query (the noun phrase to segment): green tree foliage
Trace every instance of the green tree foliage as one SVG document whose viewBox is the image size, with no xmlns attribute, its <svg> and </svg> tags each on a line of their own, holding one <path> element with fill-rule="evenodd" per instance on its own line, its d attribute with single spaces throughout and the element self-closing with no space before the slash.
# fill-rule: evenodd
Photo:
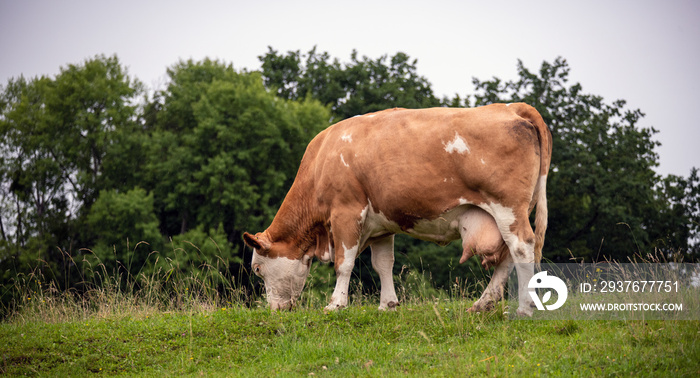
<svg viewBox="0 0 700 378">
<path fill-rule="evenodd" d="M 330 117 L 326 108 L 312 100 L 290 101 L 281 99 L 266 90 L 259 73 L 238 73 L 230 66 L 214 61 L 206 60 L 201 62 L 181 62 L 168 71 L 171 81 L 167 89 L 158 95 L 150 106 L 155 116 L 148 128 L 153 129 L 150 145 L 151 150 L 145 169 L 144 180 L 156 195 L 156 210 L 160 217 L 165 235 L 179 235 L 199 226 L 213 230 L 222 224 L 230 241 L 238 242 L 243 231 L 261 229 L 270 222 L 292 182 L 307 143 L 328 124 Z"/>
<path fill-rule="evenodd" d="M 141 271 L 151 252 L 161 250 L 163 245 L 157 219 L 154 213 L 153 200 L 153 195 L 140 188 L 135 188 L 125 193 L 120 193 L 115 190 L 104 190 L 100 192 L 98 198 L 91 208 L 86 218 L 86 224 L 96 243 L 92 250 L 99 263 L 103 263 L 111 273 L 117 267 L 117 261 L 132 274 L 136 274 Z"/>
<path fill-rule="evenodd" d="M 688 178 L 672 175 L 665 177 L 658 187 L 656 193 L 658 203 L 660 204 L 658 222 L 651 227 L 663 230 L 676 229 L 675 233 L 669 233 L 663 238 L 658 241 L 658 245 L 665 250 L 671 250 L 678 248 L 687 251 L 687 255 L 697 260 L 700 253 L 700 179 L 697 167 L 693 168 Z"/>
<path fill-rule="evenodd" d="M 22 77 L 10 80 L 0 96 L 0 147 L 2 190 L 1 210 L 3 246 L 0 257 L 4 277 L 42 262 L 54 273 L 60 274 L 68 261 L 64 255 L 85 246 L 81 227 L 85 216 L 103 185 L 104 167 L 110 159 L 119 159 L 118 155 L 110 154 L 110 149 L 120 143 L 120 136 L 135 127 L 136 106 L 130 104 L 140 90 L 140 84 L 130 79 L 116 57 L 98 56 L 81 64 L 64 67 L 54 79 L 43 77 L 28 80 Z"/>
<path fill-rule="evenodd" d="M 51 81 L 45 78 L 28 81 L 22 78 L 9 82 L 3 93 L 2 102 L 3 116 L 0 120 L 0 129 L 2 148 L 2 163 L 0 167 L 3 181 L 3 198 L 2 229 L 3 239 L 13 248 L 4 250 L 5 255 L 18 255 L 28 249 L 27 253 L 36 258 L 41 251 L 28 247 L 29 239 L 40 240 L 39 245 L 48 241 L 52 220 L 58 217 L 67 210 L 67 193 L 63 185 L 63 173 L 60 166 L 52 156 L 51 137 L 47 135 L 49 115 L 46 110 L 46 100 L 51 89 Z"/>
<path fill-rule="evenodd" d="M 266 87 L 274 89 L 280 98 L 296 100 L 310 96 L 330 106 L 338 121 L 349 117 L 394 107 L 419 108 L 439 106 L 440 102 L 434 95 L 430 84 L 427 79 L 417 74 L 417 60 L 412 60 L 405 54 L 399 52 L 389 59 L 386 55 L 373 60 L 367 57 L 358 58 L 357 52 L 353 51 L 350 62 L 342 64 L 336 59 L 331 60 L 328 53 L 317 53 L 315 47 L 305 55 L 296 50 L 283 55 L 269 47 L 267 53 L 259 57 Z"/>
<path fill-rule="evenodd" d="M 99 56 L 80 65 L 68 65 L 53 81 L 53 88 L 47 102 L 47 112 L 51 117 L 46 129 L 46 136 L 52 138 L 51 153 L 63 172 L 63 179 L 69 183 L 77 204 L 89 208 L 102 188 L 103 167 L 109 150 L 113 145 L 121 143 L 124 132 L 133 132 L 135 128 L 136 106 L 130 103 L 141 92 L 141 84 L 130 79 L 116 57 Z M 110 156 L 118 160 L 120 156 Z"/>
</svg>

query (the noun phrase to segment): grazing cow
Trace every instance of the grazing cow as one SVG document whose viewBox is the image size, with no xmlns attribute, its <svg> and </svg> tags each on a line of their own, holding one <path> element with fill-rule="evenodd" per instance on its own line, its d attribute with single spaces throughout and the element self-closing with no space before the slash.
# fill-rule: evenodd
<svg viewBox="0 0 700 378">
<path fill-rule="evenodd" d="M 520 288 L 518 315 L 531 315 L 534 304 L 527 292 L 527 284 L 534 273 L 534 263 L 540 261 L 547 221 L 546 182 L 552 151 L 551 133 L 538 112 L 528 104 L 492 104 L 472 109 L 433 108 L 420 110 L 392 109 L 355 117 L 335 124 L 317 135 L 308 145 L 295 180 L 272 223 L 264 232 L 244 235 L 245 244 L 253 248 L 252 270 L 265 281 L 268 302 L 272 309 L 290 308 L 301 293 L 314 256 L 325 262 L 334 261 L 337 281 L 328 310 L 344 307 L 348 302 L 349 281 L 356 257 L 367 246 L 371 247 L 371 261 L 380 278 L 381 292 L 379 309 L 393 309 L 398 303 L 392 278 L 394 234 L 401 233 L 442 244 L 461 238 L 463 246 L 461 263 L 475 254 L 482 256 L 483 267 L 496 267 L 490 282 L 480 298 L 469 310 L 474 311 L 489 310 L 503 295 L 503 287 L 515 262 Z M 534 233 L 528 216 L 537 205 Z"/>
</svg>

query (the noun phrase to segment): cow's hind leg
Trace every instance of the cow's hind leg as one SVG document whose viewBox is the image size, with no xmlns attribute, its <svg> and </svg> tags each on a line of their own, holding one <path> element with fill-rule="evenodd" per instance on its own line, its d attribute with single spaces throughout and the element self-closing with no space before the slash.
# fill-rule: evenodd
<svg viewBox="0 0 700 378">
<path fill-rule="evenodd" d="M 381 289 L 379 310 L 394 310 L 399 303 L 395 290 L 392 271 L 394 263 L 394 235 L 392 235 L 372 242 L 371 247 L 371 260 L 374 270 L 379 274 Z"/>
<path fill-rule="evenodd" d="M 523 316 L 532 316 L 535 305 L 528 291 L 528 285 L 534 274 L 534 267 L 535 263 L 534 258 L 534 233 L 531 241 L 524 241 L 519 238 L 514 247 L 510 247 L 512 257 L 517 273 L 519 291 L 518 289 L 519 305 L 517 314 Z"/>
<path fill-rule="evenodd" d="M 527 286 L 534 273 L 535 254 L 534 254 L 535 236 L 529 221 L 527 205 L 514 210 L 500 205 L 492 203 L 488 211 L 493 215 L 503 238 L 510 251 L 510 255 L 517 272 L 519 291 L 518 289 L 519 303 L 517 314 L 531 316 L 535 306 L 533 301 L 528 292 Z"/>
<path fill-rule="evenodd" d="M 502 262 L 501 260 L 496 267 L 489 283 L 479 299 L 467 310 L 470 312 L 475 312 L 488 311 L 494 308 L 495 304 L 502 299 L 506 283 L 512 269 L 512 257 L 508 254 Z"/>
</svg>

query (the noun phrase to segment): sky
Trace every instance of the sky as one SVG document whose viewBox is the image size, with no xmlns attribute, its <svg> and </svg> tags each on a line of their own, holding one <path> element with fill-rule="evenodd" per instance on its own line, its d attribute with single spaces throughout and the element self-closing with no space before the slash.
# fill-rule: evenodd
<svg viewBox="0 0 700 378">
<path fill-rule="evenodd" d="M 249 0 L 245 1 L 172 1 L 0 0 L 0 86 L 13 77 L 53 76 L 69 64 L 78 64 L 99 54 L 116 55 L 132 77 L 136 77 L 152 89 L 163 89 L 167 83 L 166 69 L 181 60 L 210 58 L 233 64 L 236 69 L 256 70 L 260 68 L 259 56 L 267 52 L 269 46 L 281 53 L 298 50 L 306 52 L 315 47 L 347 63 L 354 48 L 360 56 L 374 58 L 403 52 L 417 60 L 417 72 L 429 80 L 437 97 L 473 94 L 472 78 L 513 80 L 517 78 L 516 66 L 519 59 L 531 70 L 537 70 L 544 61 L 552 62 L 558 57 L 566 58 L 570 68 L 570 84 L 581 83 L 584 93 L 603 96 L 607 103 L 624 98 L 629 109 L 639 109 L 647 115 L 637 124 L 641 127 L 653 127 L 660 132 L 653 137 L 663 145 L 656 150 L 660 157 L 659 174 L 688 176 L 692 167 L 700 167 L 700 124 L 689 112 L 695 108 L 700 85 L 700 1 L 660 0 L 512 1 L 414 0 L 292 1 Z"/>
</svg>

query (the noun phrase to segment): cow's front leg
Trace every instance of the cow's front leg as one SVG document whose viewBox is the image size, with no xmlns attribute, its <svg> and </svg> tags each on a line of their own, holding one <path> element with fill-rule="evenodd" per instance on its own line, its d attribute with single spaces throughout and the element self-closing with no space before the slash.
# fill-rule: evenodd
<svg viewBox="0 0 700 378">
<path fill-rule="evenodd" d="M 349 284 L 356 257 L 361 250 L 360 240 L 361 226 L 365 220 L 368 206 L 357 206 L 345 205 L 338 209 L 331 216 L 331 226 L 333 230 L 333 236 L 335 253 L 335 257 L 334 261 L 336 274 L 336 284 L 329 305 L 325 307 L 326 312 L 342 308 L 348 305 Z"/>
<path fill-rule="evenodd" d="M 336 248 L 335 264 L 336 278 L 336 283 L 334 291 L 332 295 L 330 304 L 325 307 L 325 311 L 330 311 L 343 308 L 348 305 L 348 299 L 349 285 L 355 259 L 358 253 L 359 244 L 351 247 L 342 244 L 340 249 Z"/>
<path fill-rule="evenodd" d="M 381 289 L 379 310 L 395 310 L 399 303 L 395 290 L 393 279 L 394 251 L 394 235 L 375 241 L 371 244 L 371 260 L 374 270 L 379 274 Z"/>
</svg>

